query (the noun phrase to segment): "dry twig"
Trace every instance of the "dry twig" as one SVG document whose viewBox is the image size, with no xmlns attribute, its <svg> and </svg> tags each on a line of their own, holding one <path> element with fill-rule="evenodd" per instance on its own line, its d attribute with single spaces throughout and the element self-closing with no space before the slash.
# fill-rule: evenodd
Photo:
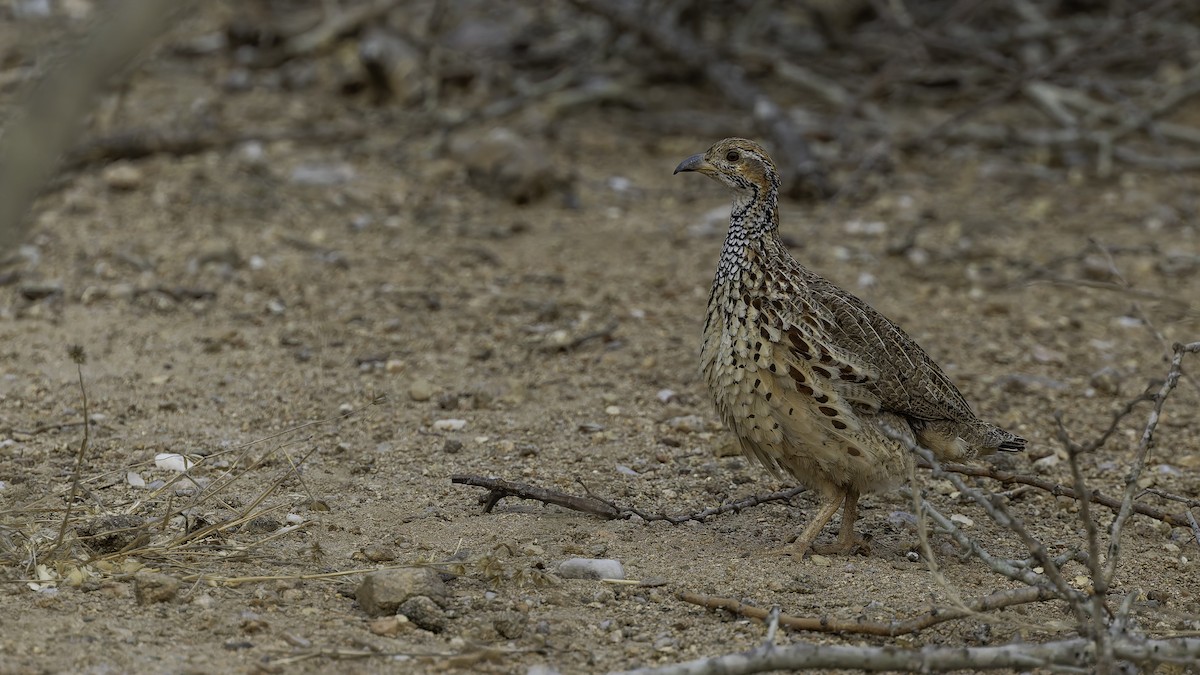
<svg viewBox="0 0 1200 675">
<path fill-rule="evenodd" d="M 489 513 L 500 500 L 507 497 L 535 500 L 611 520 L 639 517 L 647 521 L 665 521 L 675 525 L 690 521 L 703 521 L 709 518 L 731 512 L 736 512 L 762 504 L 778 501 L 786 501 L 806 490 L 802 486 L 763 495 L 756 495 L 692 513 L 675 515 L 658 514 L 631 507 L 621 507 L 607 500 L 595 496 L 584 486 L 587 496 L 583 497 L 572 495 L 559 491 L 501 479 L 469 475 L 454 475 L 451 479 L 452 483 L 486 488 L 490 491 L 479 500 L 484 506 L 484 512 Z"/>
<path fill-rule="evenodd" d="M 843 620 L 827 616 L 817 617 L 800 617 L 783 614 L 778 617 L 779 625 L 791 629 L 817 632 L 872 635 L 890 637 L 912 634 L 941 623 L 1011 606 L 1054 599 L 1056 595 L 1047 588 L 1026 586 L 993 593 L 967 602 L 964 607 L 934 608 L 925 613 L 905 620 L 886 622 L 865 621 L 861 619 Z M 711 609 L 720 609 L 742 616 L 764 620 L 769 618 L 769 611 L 733 599 L 703 595 L 687 591 L 678 593 L 679 600 Z"/>
</svg>

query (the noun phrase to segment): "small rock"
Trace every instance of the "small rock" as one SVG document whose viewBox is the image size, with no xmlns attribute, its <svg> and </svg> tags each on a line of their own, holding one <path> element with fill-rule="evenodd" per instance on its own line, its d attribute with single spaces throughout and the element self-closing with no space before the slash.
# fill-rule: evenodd
<svg viewBox="0 0 1200 675">
<path fill-rule="evenodd" d="M 259 516 L 250 520 L 244 527 L 242 531 L 249 533 L 264 534 L 278 531 L 284 524 L 276 518 L 269 516 Z"/>
<path fill-rule="evenodd" d="M 955 523 L 963 527 L 972 527 L 974 524 L 974 520 L 963 514 L 952 514 L 950 517 L 950 521 Z"/>
<path fill-rule="evenodd" d="M 1049 348 L 1042 345 L 1034 345 L 1032 349 L 1032 356 L 1035 362 L 1046 364 L 1055 364 L 1060 365 L 1066 362 L 1067 358 L 1065 354 L 1060 351 Z"/>
<path fill-rule="evenodd" d="M 32 283 L 23 285 L 19 287 L 19 293 L 25 299 L 34 302 L 48 298 L 60 296 L 63 294 L 63 286 L 61 282 L 57 281 L 42 283 Z"/>
<path fill-rule="evenodd" d="M 1119 395 L 1122 378 L 1120 371 L 1113 367 L 1109 366 L 1101 369 L 1093 373 L 1090 377 L 1089 384 L 1098 392 L 1111 396 L 1115 396 Z"/>
<path fill-rule="evenodd" d="M 436 633 L 442 632 L 447 627 L 447 618 L 442 608 L 430 598 L 422 595 L 411 597 L 403 602 L 398 609 L 398 613 L 408 618 L 412 623 L 421 628 Z"/>
<path fill-rule="evenodd" d="M 1052 454 L 1035 461 L 1032 464 L 1035 470 L 1040 473 L 1046 473 L 1059 464 L 1061 460 L 1057 454 Z"/>
<path fill-rule="evenodd" d="M 434 387 L 429 381 L 422 379 L 416 379 L 410 383 L 409 390 L 409 396 L 413 401 L 422 402 L 430 400 L 434 394 Z"/>
<path fill-rule="evenodd" d="M 1033 393 L 1063 390 L 1067 388 L 1067 384 L 1053 378 L 1017 373 L 997 377 L 996 384 L 1004 391 L 1010 393 Z"/>
<path fill-rule="evenodd" d="M 393 99 L 400 105 L 409 105 L 419 101 L 423 94 L 427 78 L 420 50 L 399 35 L 376 26 L 368 29 L 359 41 L 359 58 L 370 85 L 375 89 L 377 100 Z"/>
<path fill-rule="evenodd" d="M 440 419 L 433 422 L 433 429 L 439 431 L 460 431 L 466 427 L 467 421 L 463 419 L 448 418 L 450 419 Z"/>
<path fill-rule="evenodd" d="M 373 562 L 386 562 L 396 559 L 395 553 L 390 549 L 381 545 L 373 544 L 365 547 L 362 550 L 364 557 Z"/>
<path fill-rule="evenodd" d="M 685 415 L 667 419 L 665 423 L 670 429 L 681 432 L 694 433 L 705 430 L 707 426 L 707 421 L 702 417 L 698 415 Z"/>
<path fill-rule="evenodd" d="M 832 560 L 828 557 L 818 554 L 812 554 L 810 557 L 811 562 L 815 565 L 821 567 L 828 567 L 832 564 Z"/>
<path fill-rule="evenodd" d="M 587 579 L 591 580 L 608 579 L 625 579 L 623 565 L 618 560 L 612 559 L 572 558 L 564 561 L 558 566 L 558 573 L 562 578 L 573 579 Z"/>
<path fill-rule="evenodd" d="M 1177 277 L 1190 275 L 1195 273 L 1200 267 L 1200 256 L 1184 253 L 1168 253 L 1166 257 L 1157 261 L 1155 265 L 1159 272 L 1167 276 Z"/>
<path fill-rule="evenodd" d="M 234 153 L 236 158 L 243 166 L 250 167 L 260 167 L 266 165 L 267 161 L 265 149 L 262 143 L 256 140 L 249 140 L 238 145 Z"/>
<path fill-rule="evenodd" d="M 611 405 L 605 408 L 605 413 L 610 416 L 619 416 L 621 413 L 621 409 L 619 406 Z"/>
<path fill-rule="evenodd" d="M 675 391 L 668 388 L 660 389 L 656 394 L 656 397 L 661 403 L 666 404 L 676 399 L 677 395 Z"/>
<path fill-rule="evenodd" d="M 143 173 L 137 166 L 125 161 L 119 161 L 106 166 L 102 173 L 102 178 L 110 189 L 128 191 L 138 188 L 144 180 Z"/>
<path fill-rule="evenodd" d="M 392 615 L 375 618 L 368 622 L 367 627 L 373 634 L 388 637 L 393 637 L 407 630 L 411 629 L 413 625 L 406 616 L 400 615 Z"/>
<path fill-rule="evenodd" d="M 843 228 L 846 233 L 852 235 L 879 236 L 887 233 L 888 227 L 886 223 L 879 221 L 865 221 L 858 219 L 852 219 L 844 224 Z"/>
<path fill-rule="evenodd" d="M 330 186 L 343 184 L 352 180 L 356 174 L 354 168 L 347 164 L 342 163 L 338 164 L 303 164 L 294 168 L 291 173 L 290 179 L 292 183 L 300 185 L 317 186 Z"/>
<path fill-rule="evenodd" d="M 525 630 L 528 618 L 526 614 L 516 611 L 509 611 L 500 613 L 494 617 L 492 623 L 497 633 L 506 639 L 517 639 L 521 637 Z"/>
<path fill-rule="evenodd" d="M 1081 273 L 1084 278 L 1097 281 L 1108 281 L 1112 279 L 1114 274 L 1114 269 L 1108 257 L 1097 254 L 1086 255 L 1082 261 L 1081 266 Z"/>
<path fill-rule="evenodd" d="M 138 573 L 134 578 L 134 593 L 138 603 L 142 605 L 169 602 L 174 599 L 180 587 L 180 581 L 174 577 L 158 573 Z"/>
<path fill-rule="evenodd" d="M 356 590 L 356 598 L 365 612 L 372 616 L 381 616 L 387 614 L 394 614 L 407 599 L 417 596 L 423 596 L 443 603 L 448 597 L 448 590 L 437 574 L 429 568 L 410 567 L 394 569 L 381 570 L 367 574 Z"/>
<path fill-rule="evenodd" d="M 463 446 L 463 442 L 453 439 L 446 439 L 442 449 L 444 453 L 451 454 L 455 454 L 462 450 Z"/>
</svg>

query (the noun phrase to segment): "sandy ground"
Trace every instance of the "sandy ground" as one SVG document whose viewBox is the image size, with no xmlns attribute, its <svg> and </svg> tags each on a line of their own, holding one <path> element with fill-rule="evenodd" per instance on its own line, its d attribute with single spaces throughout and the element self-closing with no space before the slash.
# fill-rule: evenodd
<svg viewBox="0 0 1200 675">
<path fill-rule="evenodd" d="M 188 127 L 206 110 L 249 131 L 348 120 L 370 131 L 361 139 L 333 144 L 282 141 L 85 169 L 37 203 L 35 230 L 0 297 L 0 531 L 5 563 L 0 601 L 0 672 L 524 672 L 539 664 L 570 674 L 660 664 L 751 648 L 765 637 L 762 624 L 682 603 L 679 590 L 726 596 L 804 616 L 906 618 L 957 595 L 968 598 L 1012 586 L 935 534 L 944 584 L 908 555 L 919 543 L 898 493 L 866 497 L 858 529 L 872 537 L 868 555 L 798 560 L 763 555 L 793 537 L 814 509 L 809 495 L 700 522 L 609 521 L 528 501 L 506 500 L 484 515 L 478 489 L 451 485 L 451 474 L 489 475 L 606 499 L 654 513 L 684 513 L 788 487 L 739 456 L 716 420 L 695 368 L 705 303 L 723 232 L 724 192 L 703 177 L 670 175 L 675 163 L 717 139 L 659 134 L 635 110 L 600 110 L 557 119 L 542 138 L 517 130 L 549 160 L 549 193 L 522 206 L 495 195 L 424 121 L 321 89 L 224 91 L 225 61 L 163 58 L 142 65 L 121 102 L 120 128 Z M 1068 482 L 1069 468 L 1056 455 L 1054 412 L 1079 439 L 1098 435 L 1123 403 L 1165 373 L 1164 345 L 1200 337 L 1194 300 L 1200 290 L 1195 175 L 1127 172 L 1110 180 L 965 148 L 904 158 L 873 197 L 851 204 L 783 204 L 783 231 L 798 258 L 895 318 L 939 361 L 984 415 L 1029 439 L 1031 450 L 1010 468 Z M 1196 543 L 1186 529 L 1137 518 L 1128 531 L 1114 593 L 1142 592 L 1135 610 L 1155 635 L 1200 628 Z M 426 625 L 375 624 L 355 600 L 358 571 L 441 562 L 448 594 Z M 989 644 L 1049 638 L 1065 615 L 1054 605 L 1011 610 L 894 639 L 790 633 L 778 639 L 868 645 Z M 1200 463 L 1195 380 L 1185 380 L 1167 405 L 1146 483 L 1196 498 Z M 92 427 L 73 519 L 77 535 L 103 517 L 130 513 L 152 522 L 125 555 L 86 538 L 43 560 L 61 522 L 83 432 L 80 381 L 68 345 L 87 351 L 82 373 Z M 1011 507 L 1055 554 L 1083 545 L 1075 505 L 1032 489 L 1011 494 Z M 1083 467 L 1094 486 L 1118 494 L 1148 411 L 1142 407 Z M 943 482 L 924 478 L 935 505 L 974 522 L 969 531 L 999 556 L 1024 557 L 1022 546 Z M 578 556 L 618 559 L 638 587 L 557 578 L 557 563 Z M 192 474 L 208 496 L 196 505 L 197 486 L 154 463 L 165 452 L 205 457 Z M 184 533 L 248 514 L 251 522 L 185 542 Z M 182 582 L 159 596 L 146 590 L 150 571 Z M 1088 247 L 1090 240 L 1115 249 L 1111 261 Z M 687 107 L 715 103 L 688 92 Z"/>
</svg>

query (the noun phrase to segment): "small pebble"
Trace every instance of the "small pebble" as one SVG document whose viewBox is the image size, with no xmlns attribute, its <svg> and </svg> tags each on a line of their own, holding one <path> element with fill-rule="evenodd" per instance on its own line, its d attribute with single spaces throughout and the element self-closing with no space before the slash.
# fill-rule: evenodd
<svg viewBox="0 0 1200 675">
<path fill-rule="evenodd" d="M 407 630 L 411 630 L 414 626 L 405 615 L 390 615 L 376 618 L 368 622 L 367 627 L 373 634 L 385 637 L 394 637 Z"/>
<path fill-rule="evenodd" d="M 568 579 L 587 579 L 591 580 L 608 579 L 624 579 L 625 575 L 622 564 L 618 560 L 612 559 L 578 558 L 573 558 L 563 561 L 558 567 L 558 573 L 560 577 Z"/>
<path fill-rule="evenodd" d="M 377 616 L 395 613 L 405 601 L 413 597 L 420 596 L 444 602 L 450 593 L 436 572 L 428 568 L 410 567 L 394 569 L 380 570 L 367 574 L 356 590 L 356 598 L 362 608 L 368 615 Z"/>
<path fill-rule="evenodd" d="M 394 560 L 396 557 L 395 553 L 387 547 L 376 544 L 365 546 L 362 550 L 364 557 L 373 562 L 384 562 Z"/>
<path fill-rule="evenodd" d="M 521 637 L 525 630 L 528 618 L 526 614 L 516 611 L 503 612 L 494 617 L 492 623 L 497 633 L 506 639 L 517 639 Z"/>
<path fill-rule="evenodd" d="M 433 426 L 434 430 L 443 431 L 460 431 L 466 427 L 467 421 L 463 419 L 448 418 L 450 419 L 441 419 L 433 421 Z"/>
<path fill-rule="evenodd" d="M 138 604 L 145 605 L 174 601 L 181 584 L 179 580 L 172 576 L 156 573 L 138 573 L 134 578 L 134 593 Z"/>
<path fill-rule="evenodd" d="M 705 430 L 707 426 L 707 419 L 698 415 L 687 415 L 670 418 L 665 422 L 666 426 L 675 431 L 691 433 L 699 432 Z"/>
<path fill-rule="evenodd" d="M 1040 473 L 1047 473 L 1054 467 L 1058 465 L 1061 461 L 1057 454 L 1051 454 L 1032 463 L 1035 470 Z"/>
<path fill-rule="evenodd" d="M 827 567 L 832 564 L 832 560 L 828 557 L 818 554 L 812 554 L 810 557 L 811 562 L 815 565 L 821 567 Z"/>
<path fill-rule="evenodd" d="M 291 182 L 300 185 L 323 186 L 330 186 L 342 184 L 350 181 L 355 177 L 356 173 L 353 167 L 347 164 L 304 164 L 293 169 L 290 178 Z"/>
<path fill-rule="evenodd" d="M 175 472 L 184 472 L 192 467 L 195 464 L 182 455 L 177 453 L 160 453 L 155 456 L 155 465 L 160 469 Z"/>
<path fill-rule="evenodd" d="M 433 396 L 435 392 L 433 386 L 429 381 L 422 379 L 416 379 L 410 383 L 409 390 L 409 396 L 413 401 L 422 402 L 430 400 Z"/>
<path fill-rule="evenodd" d="M 140 186 L 143 181 L 143 173 L 138 167 L 128 162 L 119 161 L 106 166 L 102 173 L 102 178 L 110 189 L 126 191 L 133 190 Z"/>
<path fill-rule="evenodd" d="M 405 616 L 415 625 L 425 630 L 436 633 L 442 632 L 447 626 L 447 618 L 445 613 L 439 605 L 427 596 L 420 595 L 411 597 L 403 602 L 398 609 L 398 614 Z"/>
<path fill-rule="evenodd" d="M 1089 383 L 1096 391 L 1109 396 L 1116 396 L 1120 394 L 1121 382 L 1122 379 L 1120 371 L 1115 368 L 1108 366 L 1101 369 L 1095 372 L 1090 376 Z"/>
</svg>

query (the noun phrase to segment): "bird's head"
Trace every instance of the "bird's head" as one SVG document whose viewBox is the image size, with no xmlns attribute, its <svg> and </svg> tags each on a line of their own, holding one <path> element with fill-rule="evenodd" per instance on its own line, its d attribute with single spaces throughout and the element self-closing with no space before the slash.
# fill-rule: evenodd
<svg viewBox="0 0 1200 675">
<path fill-rule="evenodd" d="M 731 187 L 738 194 L 739 200 L 748 198 L 753 201 L 777 193 L 779 186 L 779 179 L 775 165 L 762 147 L 752 141 L 739 138 L 728 138 L 715 144 L 704 153 L 691 156 L 677 166 L 674 173 L 693 171 L 701 173 L 716 179 Z"/>
</svg>

